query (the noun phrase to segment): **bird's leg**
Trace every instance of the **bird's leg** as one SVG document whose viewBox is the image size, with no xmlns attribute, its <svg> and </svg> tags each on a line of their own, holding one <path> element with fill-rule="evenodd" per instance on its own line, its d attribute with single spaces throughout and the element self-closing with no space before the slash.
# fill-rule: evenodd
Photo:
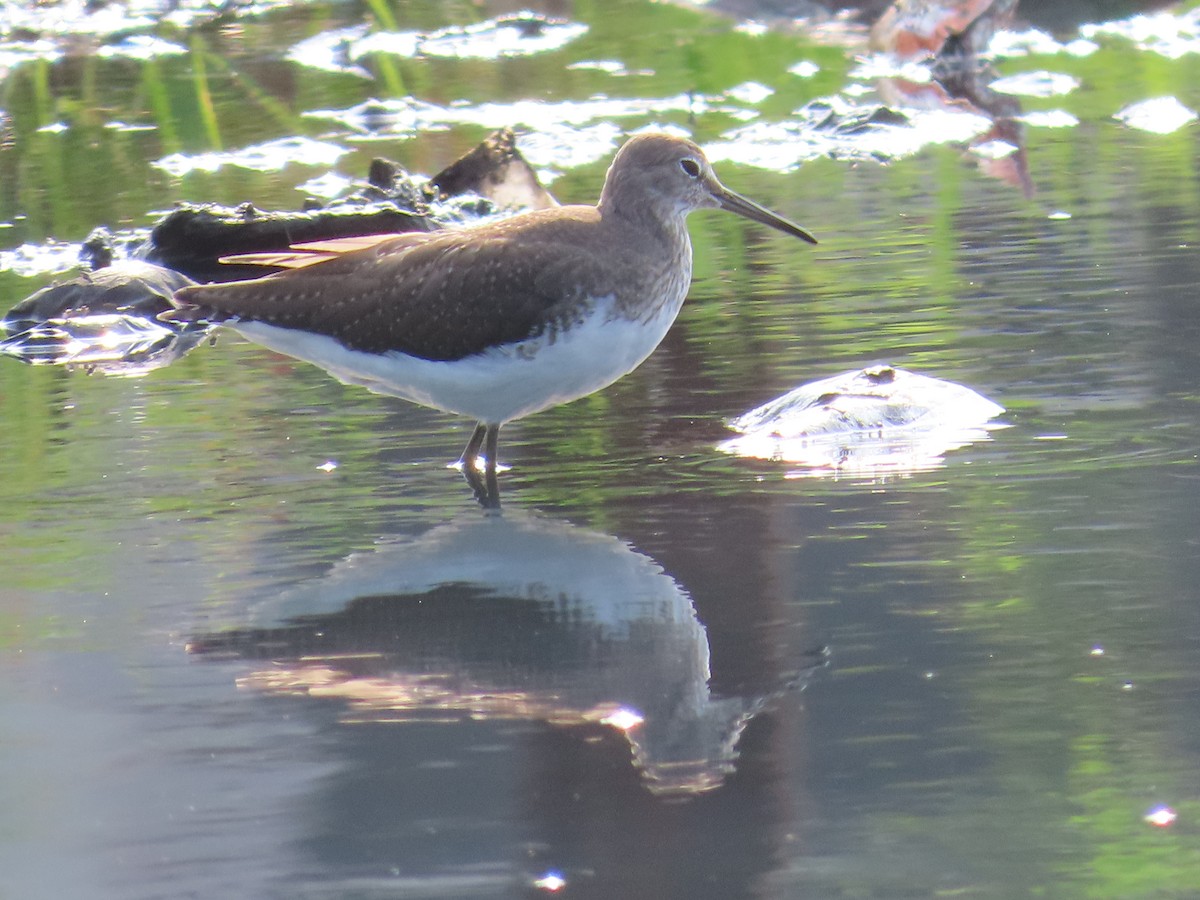
<svg viewBox="0 0 1200 900">
<path fill-rule="evenodd" d="M 477 424 L 460 460 L 463 474 L 477 501 L 486 509 L 494 509 L 499 507 L 499 494 L 495 468 L 496 445 L 498 436 L 499 425 L 487 425 L 481 422 Z M 480 451 L 486 441 L 485 475 L 481 477 L 477 464 Z"/>
<path fill-rule="evenodd" d="M 488 424 L 486 428 L 485 455 L 485 483 L 488 501 L 483 505 L 488 508 L 499 508 L 500 504 L 497 476 L 497 455 L 499 424 Z"/>
<path fill-rule="evenodd" d="M 464 471 L 475 470 L 477 458 L 487 432 L 487 426 L 480 421 L 476 426 L 469 441 L 460 458 L 460 463 L 463 467 Z"/>
<path fill-rule="evenodd" d="M 461 456 L 459 462 L 462 473 L 475 496 L 482 504 L 485 493 L 485 488 L 477 467 L 478 455 L 488 429 L 483 422 L 477 424 L 468 443 Z"/>
</svg>

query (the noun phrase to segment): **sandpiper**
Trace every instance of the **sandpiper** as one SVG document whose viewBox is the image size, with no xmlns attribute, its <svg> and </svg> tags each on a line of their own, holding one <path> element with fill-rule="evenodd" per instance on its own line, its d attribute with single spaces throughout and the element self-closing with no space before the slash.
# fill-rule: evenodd
<svg viewBox="0 0 1200 900">
<path fill-rule="evenodd" d="M 684 219 L 696 209 L 721 208 L 816 244 L 808 231 L 722 186 L 700 148 L 688 139 L 649 133 L 628 140 L 613 159 L 597 206 L 562 206 L 458 230 L 427 233 L 377 235 L 298 245 L 281 254 L 250 254 L 234 259 L 278 266 L 285 270 L 256 280 L 187 288 L 174 295 L 185 316 L 222 322 L 267 348 L 316 364 L 342 381 L 476 420 L 477 425 L 461 458 L 462 471 L 483 506 L 497 506 L 496 451 L 499 428 L 507 422 L 597 392 L 633 370 L 658 346 L 678 314 L 690 286 L 693 253 Z M 482 479 L 477 464 L 482 449 L 485 463 Z"/>
</svg>

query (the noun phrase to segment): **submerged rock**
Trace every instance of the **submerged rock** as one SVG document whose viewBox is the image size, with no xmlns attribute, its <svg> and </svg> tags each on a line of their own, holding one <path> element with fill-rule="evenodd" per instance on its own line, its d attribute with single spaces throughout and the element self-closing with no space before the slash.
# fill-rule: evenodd
<svg viewBox="0 0 1200 900">
<path fill-rule="evenodd" d="M 68 280 L 45 287 L 18 303 L 7 312 L 0 324 L 9 332 L 19 331 L 48 320 L 103 314 L 138 315 L 151 318 L 172 307 L 168 299 L 178 290 L 196 283 L 189 278 L 173 270 L 138 260 L 124 260 L 90 271 L 85 271 Z"/>
<path fill-rule="evenodd" d="M 12 308 L 0 322 L 0 327 L 8 336 L 0 341 L 0 353 L 30 364 L 71 366 L 113 375 L 138 376 L 167 365 L 187 353 L 202 340 L 209 329 L 203 325 L 163 323 L 155 319 L 159 313 L 171 308 L 170 298 L 176 290 L 196 283 L 179 273 L 142 261 L 122 260 L 40 290 Z"/>
<path fill-rule="evenodd" d="M 1002 407 L 964 386 L 883 364 L 806 384 L 729 422 L 729 427 L 742 435 L 720 444 L 719 449 L 736 455 L 797 463 L 815 469 L 866 471 L 913 471 L 939 465 L 945 452 L 988 437 L 984 425 L 1004 411 Z"/>
</svg>

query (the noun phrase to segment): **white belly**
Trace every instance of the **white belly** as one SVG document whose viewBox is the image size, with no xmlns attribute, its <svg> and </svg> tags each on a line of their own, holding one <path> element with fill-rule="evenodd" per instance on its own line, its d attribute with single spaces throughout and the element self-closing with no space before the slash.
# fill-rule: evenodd
<svg viewBox="0 0 1200 900">
<path fill-rule="evenodd" d="M 231 326 L 251 340 L 281 353 L 316 364 L 343 382 L 491 424 L 501 424 L 590 394 L 611 384 L 640 365 L 660 343 L 682 306 L 682 296 L 678 302 L 664 304 L 651 320 L 633 321 L 613 314 L 611 301 L 599 300 L 586 320 L 550 338 L 543 337 L 495 348 L 480 354 L 451 362 L 423 360 L 395 351 L 379 354 L 350 350 L 333 338 L 257 322 L 230 322 Z"/>
</svg>

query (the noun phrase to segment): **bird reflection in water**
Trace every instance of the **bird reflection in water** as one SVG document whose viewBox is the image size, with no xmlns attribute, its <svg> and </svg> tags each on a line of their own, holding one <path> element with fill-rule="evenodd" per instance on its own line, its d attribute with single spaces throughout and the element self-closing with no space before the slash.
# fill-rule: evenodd
<svg viewBox="0 0 1200 900">
<path fill-rule="evenodd" d="M 1012 28 L 1019 0 L 895 0 L 871 28 L 870 49 L 890 55 L 900 62 L 929 59 L 929 78 L 915 81 L 903 76 L 901 66 L 895 77 L 881 78 L 877 87 L 882 98 L 892 107 L 977 113 L 991 120 L 991 127 L 971 140 L 970 146 L 983 173 L 1016 187 L 1028 198 L 1035 193 L 1026 154 L 1021 104 L 1015 97 L 993 90 L 989 85 L 997 78 L 986 52 L 995 33 Z"/>
<path fill-rule="evenodd" d="M 684 795 L 711 791 L 735 768 L 737 741 L 749 720 L 771 697 L 714 697 L 709 689 L 709 643 L 688 593 L 654 561 L 618 539 L 553 520 L 509 512 L 502 516 L 470 516 L 435 528 L 416 540 L 397 541 L 346 558 L 324 576 L 252 608 L 251 624 L 194 636 L 188 650 L 203 656 L 271 661 L 241 679 L 242 686 L 273 694 L 336 698 L 345 704 L 344 721 L 361 723 L 472 719 L 504 719 L 545 722 L 561 726 L 610 726 L 625 734 L 645 784 L 653 793 Z"/>
</svg>

